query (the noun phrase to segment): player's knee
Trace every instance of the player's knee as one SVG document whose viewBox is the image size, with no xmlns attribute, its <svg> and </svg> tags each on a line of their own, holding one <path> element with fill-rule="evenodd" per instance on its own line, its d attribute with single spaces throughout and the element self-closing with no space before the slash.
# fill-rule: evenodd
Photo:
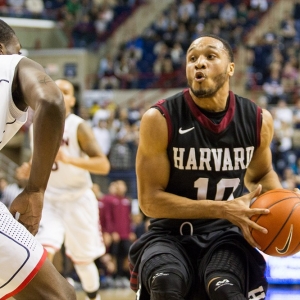
<svg viewBox="0 0 300 300">
<path fill-rule="evenodd" d="M 150 279 L 150 285 L 151 299 L 155 300 L 159 300 L 166 299 L 175 300 L 184 299 L 187 289 L 185 282 L 179 275 L 171 272 L 160 272 L 153 275 Z"/>
<path fill-rule="evenodd" d="M 206 285 L 208 294 L 211 300 L 244 300 L 246 299 L 243 293 L 238 279 L 233 276 L 226 274 L 215 274 L 215 278 L 212 273 L 210 277 L 211 278 L 207 284 Z"/>
<path fill-rule="evenodd" d="M 143 286 L 144 286 L 153 300 L 170 299 L 183 299 L 188 293 L 190 287 L 190 283 L 192 276 L 190 272 L 188 271 L 188 267 L 183 259 L 180 259 L 168 253 L 162 253 L 162 254 L 154 256 L 150 258 L 142 265 L 142 269 L 139 270 L 141 276 Z"/>
</svg>

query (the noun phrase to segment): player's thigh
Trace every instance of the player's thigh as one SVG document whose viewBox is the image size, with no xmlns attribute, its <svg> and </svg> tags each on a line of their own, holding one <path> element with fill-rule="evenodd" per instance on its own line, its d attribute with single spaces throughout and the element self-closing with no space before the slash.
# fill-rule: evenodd
<svg viewBox="0 0 300 300">
<path fill-rule="evenodd" d="M 65 208 L 63 203 L 53 203 L 49 201 L 45 201 L 44 204 L 42 216 L 38 232 L 36 235 L 37 240 L 42 244 L 52 247 L 57 250 L 60 249 L 64 240 L 65 231 L 64 224 L 64 216 L 63 216 Z"/>
<path fill-rule="evenodd" d="M 52 263 L 47 259 L 36 275 L 21 292 L 14 296 L 15 299 L 19 300 L 41 300 L 45 299 L 50 300 L 58 300 L 56 299 L 65 300 L 76 300 L 76 294 L 74 289 L 60 273 L 56 269 Z"/>
<path fill-rule="evenodd" d="M 82 262 L 97 258 L 105 253 L 105 246 L 103 241 L 102 234 L 99 228 L 99 222 L 98 205 L 97 200 L 91 190 L 88 190 L 81 198 L 70 205 L 69 213 L 64 220 L 64 224 L 66 229 L 65 240 L 65 245 L 68 255 L 75 261 Z"/>
</svg>

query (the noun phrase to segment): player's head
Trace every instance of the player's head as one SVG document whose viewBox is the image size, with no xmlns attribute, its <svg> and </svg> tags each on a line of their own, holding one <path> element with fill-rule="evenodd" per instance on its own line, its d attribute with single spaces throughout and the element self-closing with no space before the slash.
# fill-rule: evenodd
<svg viewBox="0 0 300 300">
<path fill-rule="evenodd" d="M 188 84 L 192 93 L 199 98 L 213 97 L 222 87 L 228 89 L 229 85 L 229 79 L 234 73 L 234 57 L 232 49 L 227 41 L 217 36 L 209 34 L 201 36 L 192 42 L 187 51 L 186 62 L 186 73 Z"/>
<path fill-rule="evenodd" d="M 218 40 L 222 43 L 225 51 L 227 52 L 228 56 L 230 62 L 234 62 L 234 54 L 232 48 L 228 42 L 224 39 L 216 35 L 212 34 L 206 34 L 204 33 L 200 35 L 198 39 L 194 40 L 194 41 L 191 45 L 196 41 L 201 38 L 208 37 Z"/>
<path fill-rule="evenodd" d="M 21 45 L 14 31 L 7 23 L 0 19 L 0 54 L 3 55 L 20 54 Z"/>
<path fill-rule="evenodd" d="M 55 82 L 61 91 L 63 95 L 66 108 L 66 113 L 68 114 L 74 106 L 76 101 L 74 94 L 74 89 L 73 85 L 69 80 L 65 79 L 59 79 L 55 81 Z"/>
</svg>

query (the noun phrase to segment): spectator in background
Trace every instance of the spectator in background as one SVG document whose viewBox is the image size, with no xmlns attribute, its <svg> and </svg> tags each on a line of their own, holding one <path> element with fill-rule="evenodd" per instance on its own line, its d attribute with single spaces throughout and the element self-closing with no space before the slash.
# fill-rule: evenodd
<svg viewBox="0 0 300 300">
<path fill-rule="evenodd" d="M 112 256 L 116 266 L 116 271 L 113 275 L 115 282 L 115 287 L 129 287 L 129 271 L 128 260 L 127 258 L 130 246 L 136 237 L 132 230 L 131 211 L 131 201 L 126 196 L 127 188 L 126 183 L 122 180 L 117 180 L 110 183 L 110 193 L 103 196 L 101 200 L 102 204 L 100 211 L 100 219 L 103 232 L 110 235 L 111 239 L 111 243 L 108 248 L 108 251 Z"/>
<path fill-rule="evenodd" d="M 188 18 L 192 18 L 194 16 L 195 12 L 195 6 L 193 2 L 188 0 L 181 0 L 179 5 L 178 8 L 178 13 L 179 19 L 181 19 L 185 17 L 187 14 Z"/>
<path fill-rule="evenodd" d="M 99 88 L 103 90 L 109 90 L 118 89 L 120 86 L 120 81 L 115 74 L 114 69 L 112 70 L 108 70 L 104 72 L 104 74 L 100 80 L 100 83 Z"/>
<path fill-rule="evenodd" d="M 255 10 L 262 12 L 263 12 L 267 11 L 268 7 L 268 0 L 250 0 L 250 7 Z"/>
<path fill-rule="evenodd" d="M 9 16 L 14 17 L 22 17 L 25 12 L 25 0 L 6 0 L 6 2 L 9 8 L 8 13 L 9 11 Z"/>
<path fill-rule="evenodd" d="M 269 77 L 264 83 L 262 87 L 264 92 L 268 99 L 268 103 L 272 105 L 277 104 L 280 98 L 284 97 L 284 89 L 281 82 L 281 77 L 280 70 L 278 69 L 272 69 Z"/>
<path fill-rule="evenodd" d="M 94 126 L 92 129 L 96 140 L 99 146 L 102 150 L 104 154 L 108 156 L 110 152 L 112 142 L 112 138 L 108 127 L 108 118 L 104 117 L 100 117 L 98 122 L 98 126 Z M 95 174 L 91 174 L 92 179 L 94 183 L 98 184 L 104 192 L 107 192 L 108 184 L 109 184 L 108 177 L 107 175 Z"/>
<path fill-rule="evenodd" d="M 291 11 L 285 11 L 285 14 L 283 19 L 281 22 L 279 31 L 279 35 L 283 38 L 283 42 L 286 48 L 293 46 L 295 39 L 297 34 L 295 25 L 295 21 L 292 16 L 290 12 Z"/>
<path fill-rule="evenodd" d="M 220 19 L 223 24 L 232 24 L 237 18 L 237 10 L 228 2 L 226 3 L 225 3 L 223 7 L 220 9 L 219 16 Z"/>
<path fill-rule="evenodd" d="M 72 15 L 77 16 L 78 13 L 80 9 L 80 1 L 78 0 L 67 0 L 66 3 L 66 7 L 67 11 L 71 13 Z"/>
<path fill-rule="evenodd" d="M 178 69 L 182 67 L 185 61 L 184 58 L 184 52 L 183 48 L 179 42 L 175 42 L 171 48 L 170 51 L 170 55 L 174 69 Z"/>
<path fill-rule="evenodd" d="M 300 0 L 295 0 L 294 3 L 292 10 L 292 14 L 295 21 L 295 24 L 296 34 L 295 40 L 299 45 L 300 41 Z"/>
<path fill-rule="evenodd" d="M 75 49 L 76 48 L 86 48 L 93 47 L 94 43 L 96 42 L 95 40 L 96 30 L 93 22 L 88 14 L 84 14 L 76 24 L 73 29 L 72 34 Z"/>
<path fill-rule="evenodd" d="M 105 155 L 108 155 L 110 151 L 111 147 L 111 142 L 112 144 L 110 132 L 108 128 L 108 119 L 104 118 L 100 118 L 98 122 L 98 126 L 96 126 L 92 128 L 97 142 L 99 146 L 102 150 Z"/>
<path fill-rule="evenodd" d="M 44 4 L 43 0 L 26 0 L 25 4 L 25 8 L 26 8 L 29 14 L 29 17 L 36 19 L 42 18 L 44 15 Z"/>
</svg>

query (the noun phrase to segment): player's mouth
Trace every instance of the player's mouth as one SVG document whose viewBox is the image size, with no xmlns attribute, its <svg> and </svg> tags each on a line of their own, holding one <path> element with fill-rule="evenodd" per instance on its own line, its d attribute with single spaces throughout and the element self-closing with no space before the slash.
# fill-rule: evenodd
<svg viewBox="0 0 300 300">
<path fill-rule="evenodd" d="M 202 72 L 196 72 L 195 77 L 195 81 L 199 82 L 203 82 L 206 78 L 205 74 Z"/>
</svg>

